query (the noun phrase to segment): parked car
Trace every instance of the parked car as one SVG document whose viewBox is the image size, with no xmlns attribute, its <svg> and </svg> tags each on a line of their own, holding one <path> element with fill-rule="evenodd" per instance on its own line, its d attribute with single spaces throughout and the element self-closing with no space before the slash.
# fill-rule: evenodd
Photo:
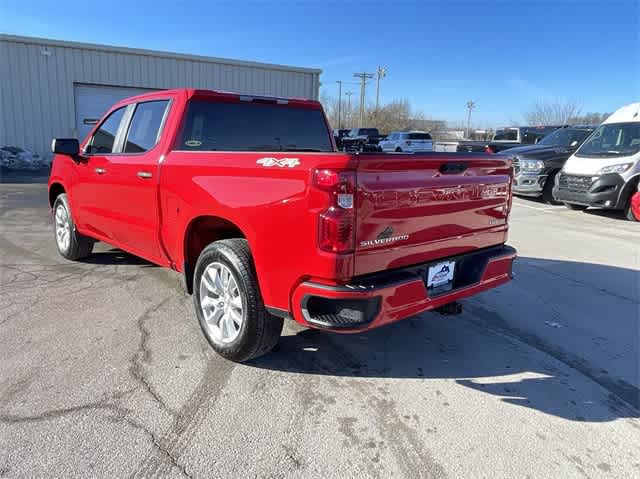
<svg viewBox="0 0 640 479">
<path fill-rule="evenodd" d="M 380 134 L 377 128 L 352 128 L 347 135 L 342 138 L 343 149 L 347 151 L 378 151 L 378 144 L 381 138 L 383 138 Z"/>
<path fill-rule="evenodd" d="M 343 138 L 348 135 L 350 129 L 334 129 L 333 132 L 335 142 L 338 149 L 342 149 L 343 148 L 342 141 Z"/>
<path fill-rule="evenodd" d="M 567 161 L 556 178 L 553 194 L 555 199 L 564 203 L 571 209 L 581 210 L 591 207 L 595 207 L 618 210 L 623 210 L 629 220 L 637 221 L 631 206 L 633 194 L 637 191 L 638 181 L 640 177 L 640 102 L 623 106 L 606 119 Z"/>
<path fill-rule="evenodd" d="M 90 256 L 95 242 L 100 240 L 182 274 L 187 291 L 193 294 L 196 316 L 209 343 L 222 357 L 241 362 L 268 352 L 277 343 L 285 318 L 292 318 L 304 326 L 347 333 L 368 330 L 436 308 L 446 313 L 459 311 L 457 300 L 509 282 L 515 250 L 506 245 L 512 174 L 509 160 L 499 156 L 489 158 L 428 154 L 409 157 L 380 153 L 361 155 L 336 151 L 319 101 L 257 97 L 213 91 L 182 89 L 147 93 L 115 104 L 80 146 L 76 139 L 55 139 L 51 145 L 55 156 L 48 187 L 58 253 L 72 261 Z"/>
<path fill-rule="evenodd" d="M 466 140 L 458 142 L 457 152 L 476 152 L 497 153 L 506 149 L 521 145 L 535 144 L 542 140 L 545 136 L 561 127 L 561 126 L 527 126 L 523 127 L 507 127 L 496 130 L 493 138 L 490 142 L 484 141 L 474 141 Z"/>
<path fill-rule="evenodd" d="M 379 144 L 381 151 L 386 152 L 427 152 L 433 150 L 433 143 L 431 135 L 429 133 L 422 131 L 397 131 L 389 134 L 385 139 L 380 141 Z"/>
<path fill-rule="evenodd" d="M 512 157 L 515 175 L 513 188 L 514 194 L 533 197 L 542 197 L 545 202 L 554 203 L 552 192 L 556 175 L 565 162 L 594 130 L 594 126 L 575 126 L 558 129 L 545 137 L 535 145 L 522 146 L 504 150 L 502 154 Z"/>
</svg>

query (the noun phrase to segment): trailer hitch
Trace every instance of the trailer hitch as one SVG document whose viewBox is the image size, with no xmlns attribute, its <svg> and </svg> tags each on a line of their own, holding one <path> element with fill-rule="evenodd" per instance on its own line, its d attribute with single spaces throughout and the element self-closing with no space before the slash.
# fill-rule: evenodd
<svg viewBox="0 0 640 479">
<path fill-rule="evenodd" d="M 459 302 L 453 301 L 455 302 L 448 303 L 439 307 L 434 309 L 434 311 L 442 315 L 450 316 L 454 315 L 458 315 L 462 313 L 462 306 Z"/>
</svg>

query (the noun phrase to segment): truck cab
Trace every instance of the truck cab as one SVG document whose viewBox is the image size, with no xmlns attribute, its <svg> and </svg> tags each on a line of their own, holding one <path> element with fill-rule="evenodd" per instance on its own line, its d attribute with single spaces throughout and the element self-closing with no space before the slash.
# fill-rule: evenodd
<svg viewBox="0 0 640 479">
<path fill-rule="evenodd" d="M 553 193 L 554 198 L 572 209 L 582 210 L 592 207 L 624 211 L 629 220 L 638 221 L 631 207 L 631 199 L 637 188 L 640 175 L 640 102 L 624 106 L 611 115 L 582 145 L 567 161 L 556 178 Z"/>
</svg>

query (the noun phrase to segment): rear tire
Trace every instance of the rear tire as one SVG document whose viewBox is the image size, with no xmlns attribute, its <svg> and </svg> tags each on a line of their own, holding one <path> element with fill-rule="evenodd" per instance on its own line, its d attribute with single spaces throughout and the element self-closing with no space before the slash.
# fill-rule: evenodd
<svg viewBox="0 0 640 479">
<path fill-rule="evenodd" d="M 587 209 L 589 207 L 588 206 L 576 204 L 568 203 L 565 202 L 564 205 L 571 210 L 578 211 L 583 211 Z"/>
<path fill-rule="evenodd" d="M 398 146 L 395 150 L 395 152 L 402 152 L 402 149 L 399 147 Z"/>
<path fill-rule="evenodd" d="M 63 193 L 56 198 L 54 203 L 53 210 L 54 238 L 60 255 L 67 259 L 76 261 L 85 258 L 91 254 L 95 242 L 94 240 L 79 233 L 76 228 L 67 195 Z"/>
<path fill-rule="evenodd" d="M 557 172 L 554 172 L 548 176 L 543 189 L 542 198 L 545 203 L 553 205 L 559 205 L 560 203 L 553 198 L 553 189 Z"/>
<path fill-rule="evenodd" d="M 214 242 L 203 250 L 196 264 L 194 278 L 194 292 L 193 297 L 196 314 L 205 337 L 216 352 L 227 359 L 236 362 L 244 362 L 267 353 L 277 344 L 283 327 L 283 319 L 272 316 L 267 312 L 262 300 L 251 254 L 246 239 L 227 239 Z"/>
</svg>

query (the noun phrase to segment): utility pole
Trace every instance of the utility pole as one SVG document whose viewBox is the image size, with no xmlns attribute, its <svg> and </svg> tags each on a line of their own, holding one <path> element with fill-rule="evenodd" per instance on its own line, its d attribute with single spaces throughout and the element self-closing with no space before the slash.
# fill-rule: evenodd
<svg viewBox="0 0 640 479">
<path fill-rule="evenodd" d="M 381 66 L 379 66 L 377 70 L 377 81 L 376 102 L 376 112 L 378 111 L 379 107 L 379 102 L 380 84 L 380 80 L 386 76 L 386 68 Z"/>
<path fill-rule="evenodd" d="M 365 97 L 366 84 L 367 80 L 372 79 L 375 75 L 365 72 L 355 73 L 354 72 L 353 76 L 360 79 L 361 83 L 360 104 L 360 117 L 359 126 L 363 127 L 365 107 L 365 101 L 366 95 Z"/>
<path fill-rule="evenodd" d="M 341 124 L 341 117 L 342 89 L 342 83 L 344 83 L 340 80 L 336 81 L 338 85 L 339 90 L 338 109 L 338 129 L 340 129 L 342 125 Z"/>
<path fill-rule="evenodd" d="M 466 104 L 466 106 L 468 110 L 467 129 L 467 138 L 470 138 L 470 125 L 471 111 L 476 107 L 475 102 L 470 100 Z"/>
<path fill-rule="evenodd" d="M 347 117 L 348 119 L 351 114 L 351 97 L 353 94 L 353 92 L 352 91 L 351 91 L 344 92 L 348 99 L 347 112 Z M 350 124 L 349 128 L 351 126 Z"/>
</svg>

